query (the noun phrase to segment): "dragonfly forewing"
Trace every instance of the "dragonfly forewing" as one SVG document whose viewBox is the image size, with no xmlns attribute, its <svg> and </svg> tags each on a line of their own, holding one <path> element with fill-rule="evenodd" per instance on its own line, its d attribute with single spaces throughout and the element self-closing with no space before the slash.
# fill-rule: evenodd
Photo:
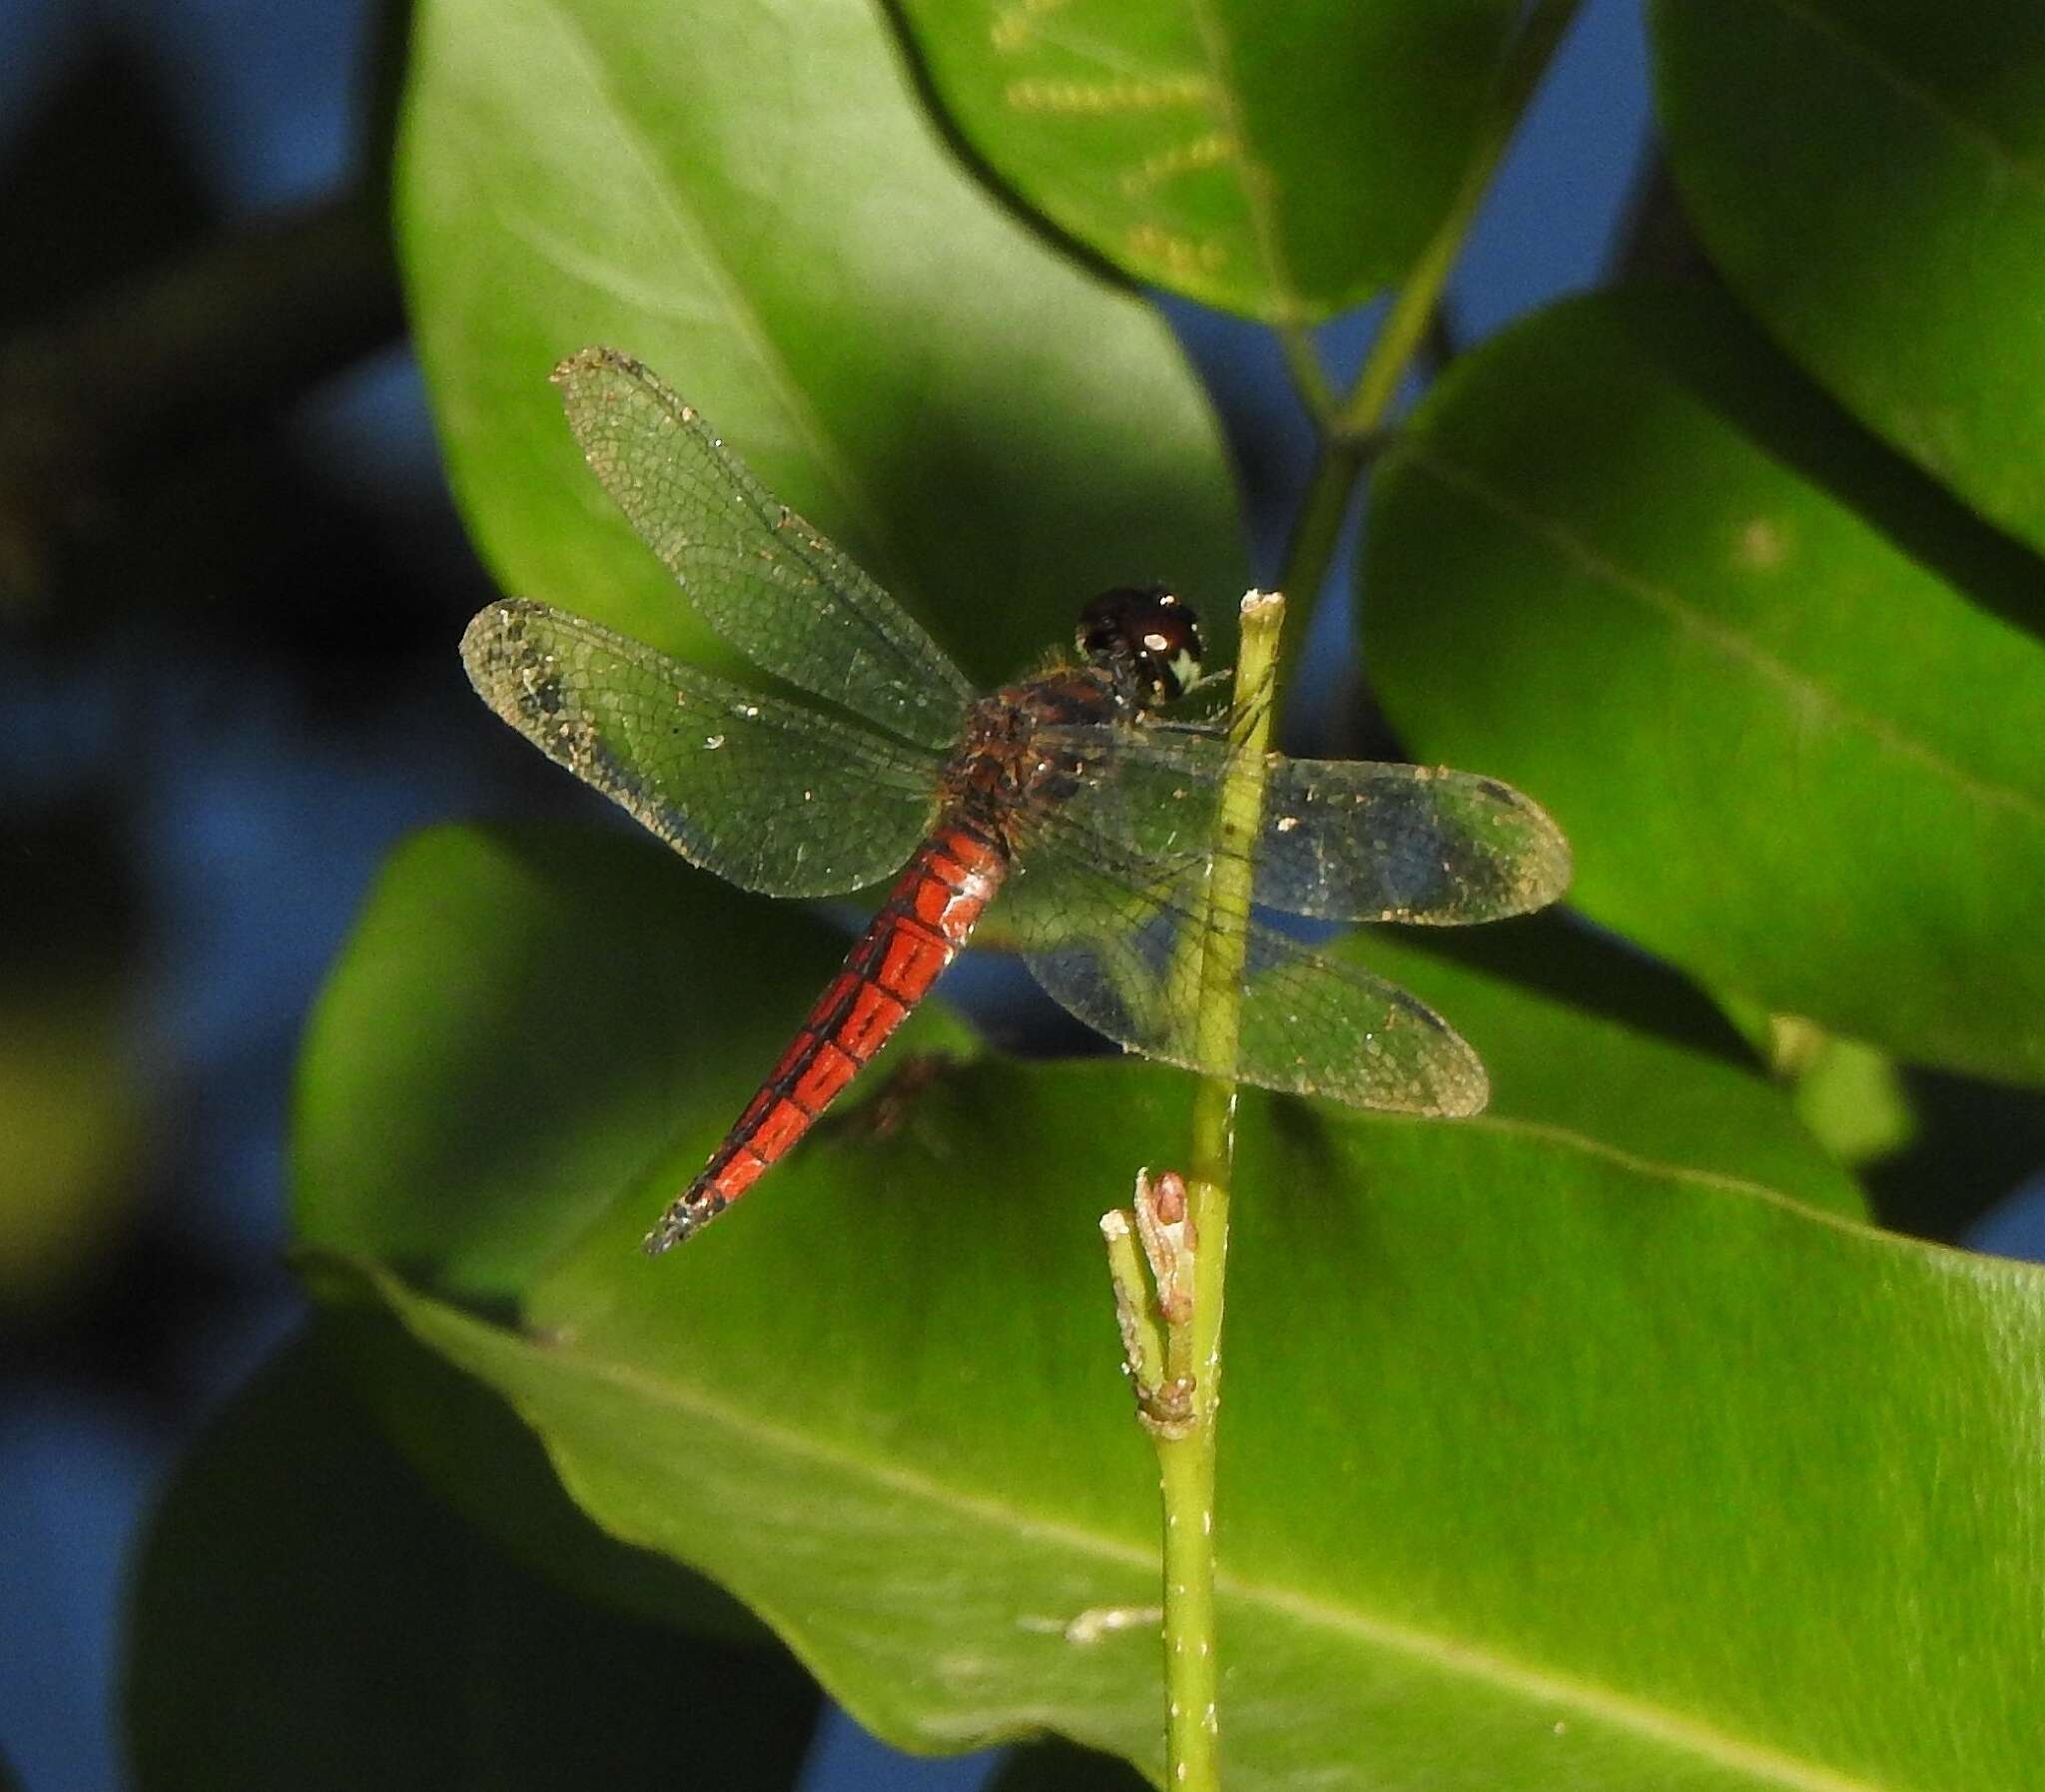
<svg viewBox="0 0 2045 1792">
<path fill-rule="evenodd" d="M 637 532 L 675 577 L 705 623 L 756 665 L 912 741 L 937 748 L 955 741 L 974 689 L 931 638 L 874 580 L 794 511 L 774 498 L 702 417 L 639 363 L 611 348 L 588 348 L 564 360 L 554 371 L 568 419 L 591 468 Z"/>
</svg>

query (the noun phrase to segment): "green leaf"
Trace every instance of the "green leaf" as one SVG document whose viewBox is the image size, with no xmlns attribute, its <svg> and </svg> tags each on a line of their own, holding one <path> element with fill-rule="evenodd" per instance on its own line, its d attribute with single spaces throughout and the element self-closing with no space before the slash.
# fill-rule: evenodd
<svg viewBox="0 0 2045 1792">
<path fill-rule="evenodd" d="M 1008 675 L 1068 635 L 1078 601 L 1103 587 L 1154 576 L 1232 599 L 1245 583 L 1238 514 L 1215 422 L 1173 339 L 1149 305 L 1072 265 L 1000 208 L 958 165 L 919 106 L 887 26 L 864 0 L 812 0 L 797 22 L 764 0 L 648 8 L 632 0 L 429 0 L 419 7 L 398 179 L 401 248 L 418 340 L 455 487 L 479 545 L 506 590 L 575 610 L 666 650 L 725 660 L 583 465 L 545 374 L 568 351 L 603 342 L 638 355 L 704 411 L 767 483 L 908 600 L 980 678 Z"/>
<path fill-rule="evenodd" d="M 819 1705 L 814 1683 L 778 1652 L 737 1650 L 574 1603 L 515 1567 L 433 1500 L 354 1404 L 315 1338 L 289 1346 L 237 1400 L 183 1467 L 149 1531 L 132 1604 L 126 1703 L 137 1785 L 147 1792 L 346 1788 L 546 1787 L 656 1783 L 775 1789 L 794 1785 Z M 714 1721 L 691 1690 L 714 1691 Z"/>
<path fill-rule="evenodd" d="M 2045 546 L 2045 307 L 2038 302 L 2038 269 L 2045 264 L 2045 41 L 2035 0 L 1978 0 L 1937 17 L 1883 0 L 1737 0 L 1707 7 L 1664 0 L 1654 8 L 1661 110 L 1672 168 L 1698 231 L 1728 280 L 1776 337 L 1860 419 L 2006 529 Z"/>
<path fill-rule="evenodd" d="M 2030 1583 L 1996 1564 L 2038 1552 L 2032 1429 L 2045 1310 L 2036 1273 L 1836 1226 L 1762 1197 L 1495 1124 L 1326 1126 L 1297 1111 L 1275 1130 L 1260 1099 L 1245 1120 L 1247 1215 L 1239 1243 L 1224 1484 L 1223 1616 L 1242 1784 L 1380 1784 L 1372 1763 L 1417 1762 L 1444 1792 L 1512 1785 L 2008 1787 L 2043 1771 Z M 1065 1135 L 1116 1130 L 1147 1154 L 1183 1120 L 1161 1073 L 1100 1067 L 1026 1079 L 988 1066 L 968 1073 L 937 1136 L 1027 1162 L 1021 1199 L 971 1203 L 902 1164 L 785 1170 L 780 1217 L 750 1206 L 670 1278 L 630 1262 L 625 1236 L 538 1296 L 526 1339 L 377 1278 L 371 1285 L 422 1337 L 508 1394 L 543 1432 L 574 1494 L 619 1534 L 697 1562 L 763 1611 L 870 1728 L 908 1747 L 964 1747 L 1045 1724 L 1154 1767 L 1155 1635 L 1075 1620 L 1153 1603 L 1151 1478 L 1120 1391 L 1088 1218 L 1113 1192 L 1106 1152 L 1057 1149 Z"/>
<path fill-rule="evenodd" d="M 1133 279 L 1272 322 L 1311 322 L 1358 303 L 1405 271 L 1449 205 L 1519 8 L 1503 0 L 1410 0 L 1398 6 L 1359 7 L 1342 0 L 1290 4 L 1279 18 L 1248 0 L 1069 0 L 1060 5 L 953 0 L 902 0 L 900 15 L 942 104 L 973 149 L 1029 206 Z"/>
<path fill-rule="evenodd" d="M 1395 723 L 1414 752 L 1506 778 L 1549 807 L 1574 843 L 1578 870 L 1571 897 L 1587 912 L 1717 987 L 1880 1045 L 1898 1057 L 2018 1080 L 2045 1079 L 2045 946 L 2033 900 L 2045 871 L 2045 646 L 2014 619 L 2012 591 L 2037 562 L 1983 545 L 1972 519 L 1910 508 L 1913 489 L 1883 478 L 1830 413 L 1720 300 L 1663 293 L 1598 299 L 1551 310 L 1469 357 L 1432 395 L 1385 466 L 1366 552 L 1373 671 Z"/>
<path fill-rule="evenodd" d="M 2045 1773 L 2034 1576 L 2009 1569 L 2045 1548 L 2034 1491 L 2045 1279 L 2028 1267 L 1933 1250 L 1815 1213 L 1704 1154 L 1680 1120 L 1687 1092 L 1736 1134 L 1767 1091 L 1725 1092 L 1695 1042 L 1626 1062 L 1639 1026 L 1559 1020 L 1559 1003 L 1486 990 L 1468 969 L 1444 973 L 1504 1076 L 1498 1114 L 1434 1126 L 1255 1096 L 1243 1102 L 1221 1513 L 1230 1777 L 1242 1785 L 1497 1787 L 2003 1789 Z M 677 977 L 744 955 L 761 978 L 755 1003 L 699 1002 L 697 1056 L 669 1087 L 680 1126 L 730 1117 L 720 1076 L 757 1073 L 809 991 L 792 953 L 691 923 L 692 875 L 656 851 L 609 842 L 547 862 L 551 900 L 518 895 L 538 874 L 496 839 L 458 877 L 417 853 L 384 884 L 375 908 L 412 913 L 414 881 L 459 923 L 510 928 L 494 959 L 465 959 L 422 932 L 402 1029 L 375 1023 L 348 955 L 325 1006 L 361 1019 L 316 1031 L 304 1078 L 321 1084 L 360 1054 L 385 1062 L 384 1110 L 322 1148 L 331 1175 L 300 1207 L 306 1237 L 350 1242 L 321 1263 L 322 1290 L 372 1302 L 507 1400 L 540 1434 L 570 1493 L 608 1531 L 707 1571 L 758 1610 L 866 1725 L 903 1746 L 952 1750 L 1047 1728 L 1157 1770 L 1154 1464 L 1129 1411 L 1093 1221 L 1126 1196 L 1135 1165 L 1173 1163 L 1185 1140 L 1186 1079 L 1136 1062 L 964 1066 L 930 1081 L 883 1129 L 847 1127 L 804 1145 L 762 1190 L 681 1252 L 650 1264 L 634 1248 L 673 1171 L 672 1152 L 592 1214 L 579 1188 L 512 1188 L 521 1226 L 565 1242 L 479 1310 L 444 1293 L 490 1283 L 429 1248 L 434 1196 L 385 1145 L 399 1102 L 465 1137 L 492 1058 L 541 1061 L 507 985 L 536 965 L 610 1063 L 674 1052 L 666 1020 L 585 968 L 619 956 Z M 1525 1070 L 1545 1052 L 1583 1051 L 1582 1080 L 1609 1079 L 1633 1138 L 1599 1136 L 1593 1103 Z M 492 1235 L 460 1221 L 445 1248 L 503 1258 Z M 514 1024 L 464 1040 L 449 1018 L 493 1012 Z M 576 1103 L 552 1116 L 565 1125 L 626 1123 Z M 1791 1137 L 1726 1147 L 1787 1163 Z M 375 1243 L 379 1223 L 404 1240 L 402 1274 Z M 400 935 L 373 910 L 361 937 Z"/>
</svg>

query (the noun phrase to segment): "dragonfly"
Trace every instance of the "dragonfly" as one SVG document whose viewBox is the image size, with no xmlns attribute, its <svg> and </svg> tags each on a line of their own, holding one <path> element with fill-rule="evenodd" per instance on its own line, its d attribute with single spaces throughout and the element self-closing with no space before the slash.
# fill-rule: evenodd
<svg viewBox="0 0 2045 1792">
<path fill-rule="evenodd" d="M 999 894 L 1008 934 L 1044 990 L 1087 1026 L 1128 1050 L 1201 1072 L 1373 1109 L 1456 1117 L 1482 1108 L 1489 1088 L 1477 1054 L 1445 1021 L 1405 991 L 1250 914 L 1234 1037 L 1197 1025 L 1199 950 L 1219 844 L 1220 798 L 1240 751 L 1212 722 L 1166 715 L 1201 679 L 1203 637 L 1193 607 L 1164 585 L 1131 585 L 1096 594 L 1080 608 L 1073 650 L 983 696 L 921 626 L 848 556 L 768 491 L 696 410 L 625 353 L 590 347 L 554 368 L 569 424 L 596 476 L 711 630 L 753 665 L 822 705 L 714 676 L 561 609 L 521 598 L 492 602 L 467 626 L 460 649 L 472 684 L 497 715 L 691 862 L 752 893 L 822 898 L 888 883 L 873 918 L 703 1170 L 669 1205 L 645 1241 L 655 1254 L 693 1235 L 735 1203 L 796 1145 L 928 993 Z M 1463 924 L 1525 912 L 1556 899 L 1570 879 L 1569 847 L 1542 808 L 1503 782 L 1443 768 L 1270 756 L 1247 886 L 1255 908 L 1321 919 Z"/>
</svg>

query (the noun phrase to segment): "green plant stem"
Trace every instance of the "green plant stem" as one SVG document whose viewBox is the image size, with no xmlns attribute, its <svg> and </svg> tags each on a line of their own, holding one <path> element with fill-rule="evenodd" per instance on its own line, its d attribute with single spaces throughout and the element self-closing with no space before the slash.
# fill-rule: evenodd
<svg viewBox="0 0 2045 1792">
<path fill-rule="evenodd" d="M 1293 621 L 1283 648 L 1285 662 L 1291 664 L 1320 587 L 1325 583 L 1357 479 L 1369 457 L 1365 445 L 1324 436 L 1302 507 L 1295 519 L 1282 570 L 1281 589 L 1296 600 L 1289 606 Z"/>
<path fill-rule="evenodd" d="M 1318 353 L 1311 328 L 1303 323 L 1277 325 L 1277 331 L 1291 377 L 1310 414 L 1318 420 L 1329 414 L 1333 406 L 1334 396 Z"/>
<path fill-rule="evenodd" d="M 1321 431 L 1317 465 L 1289 541 L 1280 586 L 1292 600 L 1293 620 L 1283 650 L 1289 664 L 1325 579 L 1357 479 L 1380 443 L 1387 415 L 1416 353 L 1424 345 L 1445 286 L 1508 145 L 1581 0 L 1536 0 L 1507 56 L 1473 140 L 1471 156 L 1453 201 L 1401 284 L 1353 388 L 1337 403 L 1328 397 L 1316 363 L 1314 379 L 1301 377 L 1298 343 L 1287 333 L 1287 353 L 1303 398 Z"/>
<path fill-rule="evenodd" d="M 1167 1784 L 1194 1792 L 1218 1792 L 1218 1649 L 1214 1599 L 1216 1444 L 1236 1085 L 1231 1077 L 1206 1075 L 1197 1084 L 1192 1114 L 1187 1194 L 1188 1234 L 1194 1254 L 1190 1314 L 1166 1330 L 1167 1373 L 1191 1381 L 1191 1423 L 1171 1430 L 1153 1429 L 1159 1460 L 1163 1517 L 1163 1635 L 1167 1717 Z M 1212 861 L 1199 971 L 1198 1058 L 1209 1065 L 1235 1063 L 1256 839 L 1260 828 L 1268 734 L 1284 606 L 1282 598 L 1254 592 L 1245 598 L 1231 735 L 1239 751 L 1222 795 L 1216 855 Z"/>
<path fill-rule="evenodd" d="M 1210 1064 L 1235 1063 L 1255 847 L 1259 830 L 1272 697 L 1281 648 L 1292 651 L 1330 566 L 1356 481 L 1370 459 L 1407 369 L 1428 334 L 1445 283 L 1511 136 L 1581 0 L 1536 0 L 1500 73 L 1456 197 L 1403 283 L 1353 389 L 1337 404 L 1304 328 L 1280 331 L 1294 378 L 1321 431 L 1322 450 L 1286 555 L 1282 588 L 1296 598 L 1292 636 L 1284 635 L 1285 601 L 1254 593 L 1245 602 L 1231 734 L 1241 748 L 1223 795 L 1199 969 L 1197 1060 Z M 1158 1455 L 1164 1525 L 1163 1645 L 1167 1709 L 1167 1784 L 1177 1792 L 1219 1792 L 1218 1651 L 1215 1603 L 1216 1450 L 1236 1083 L 1210 1074 L 1198 1082 L 1191 1121 L 1187 1235 L 1193 1254 L 1190 1313 L 1165 1329 L 1165 1376 L 1192 1389 L 1189 1422 L 1151 1428 Z"/>
</svg>

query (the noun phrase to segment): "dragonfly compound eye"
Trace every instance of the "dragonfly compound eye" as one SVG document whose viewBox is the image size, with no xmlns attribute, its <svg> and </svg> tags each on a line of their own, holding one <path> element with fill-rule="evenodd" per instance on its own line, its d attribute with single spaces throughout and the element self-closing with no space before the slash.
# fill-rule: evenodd
<svg viewBox="0 0 2045 1792">
<path fill-rule="evenodd" d="M 1203 649 L 1198 621 L 1191 608 L 1163 586 L 1117 588 L 1094 597 L 1082 608 L 1075 638 L 1081 654 L 1110 671 L 1131 698 L 1148 707 L 1159 707 L 1178 699 L 1198 677 Z"/>
</svg>

